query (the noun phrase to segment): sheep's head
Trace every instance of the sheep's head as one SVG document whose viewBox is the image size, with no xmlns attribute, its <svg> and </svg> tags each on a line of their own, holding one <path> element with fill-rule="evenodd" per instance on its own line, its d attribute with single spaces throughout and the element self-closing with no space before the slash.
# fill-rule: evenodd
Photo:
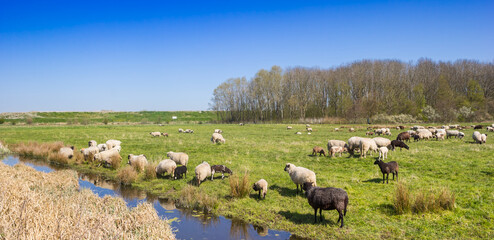
<svg viewBox="0 0 494 240">
<path fill-rule="evenodd" d="M 295 166 L 293 164 L 289 163 L 287 163 L 284 169 L 284 171 L 285 171 L 289 172 L 292 167 L 293 166 Z"/>
<path fill-rule="evenodd" d="M 374 162 L 374 165 L 380 164 L 378 163 L 382 161 L 383 160 L 378 159 Z"/>
<path fill-rule="evenodd" d="M 74 150 L 74 146 L 69 147 L 73 150 Z"/>
<path fill-rule="evenodd" d="M 255 182 L 252 187 L 254 191 L 258 191 L 259 190 L 257 185 Z"/>
<path fill-rule="evenodd" d="M 311 182 L 304 182 L 302 186 L 302 188 L 306 193 L 313 187 L 313 183 Z"/>
<path fill-rule="evenodd" d="M 170 155 L 174 153 L 171 151 L 169 152 L 167 152 L 167 157 L 168 157 L 172 156 Z"/>
</svg>

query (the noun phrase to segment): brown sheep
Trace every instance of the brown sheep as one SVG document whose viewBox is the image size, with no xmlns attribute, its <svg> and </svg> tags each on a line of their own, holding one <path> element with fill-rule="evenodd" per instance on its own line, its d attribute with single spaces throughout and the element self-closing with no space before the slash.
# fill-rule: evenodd
<svg viewBox="0 0 494 240">
<path fill-rule="evenodd" d="M 315 154 L 316 156 L 318 152 L 319 154 L 320 157 L 322 153 L 325 157 L 326 156 L 325 152 L 323 148 L 318 146 L 315 146 L 313 149 L 312 155 L 314 156 Z"/>
<path fill-rule="evenodd" d="M 411 134 L 407 132 L 403 132 L 399 134 L 398 135 L 396 139 L 397 140 L 404 141 L 402 142 L 406 141 L 410 142 L 411 135 L 409 135 Z"/>
</svg>

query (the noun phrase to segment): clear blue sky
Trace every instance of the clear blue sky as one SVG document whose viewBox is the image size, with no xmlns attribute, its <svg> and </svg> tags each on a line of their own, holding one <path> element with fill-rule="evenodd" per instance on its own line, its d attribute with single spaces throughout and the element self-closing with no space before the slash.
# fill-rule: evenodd
<svg viewBox="0 0 494 240">
<path fill-rule="evenodd" d="M 242 4 L 235 1 L 132 1 L 44 1 L 0 0 L 0 112 L 45 111 L 97 111 L 102 109 L 120 111 L 159 110 L 207 110 L 214 89 L 227 78 L 244 76 L 249 79 L 259 70 L 278 65 L 284 68 L 298 66 L 327 68 L 363 59 L 396 59 L 409 62 L 424 57 L 439 60 L 471 59 L 492 62 L 494 58 L 494 1 L 246 1 Z"/>
</svg>

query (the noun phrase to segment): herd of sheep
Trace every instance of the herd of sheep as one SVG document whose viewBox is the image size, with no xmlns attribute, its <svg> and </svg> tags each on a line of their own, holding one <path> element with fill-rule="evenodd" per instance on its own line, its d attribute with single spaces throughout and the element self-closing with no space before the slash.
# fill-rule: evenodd
<svg viewBox="0 0 494 240">
<path fill-rule="evenodd" d="M 434 138 L 438 141 L 453 137 L 462 139 L 465 135 L 461 130 L 465 128 L 458 125 L 451 125 L 438 128 L 432 127 L 413 126 L 410 130 L 399 133 L 394 141 L 383 137 L 370 138 L 354 136 L 345 141 L 341 140 L 329 140 L 327 144 L 328 155 L 335 158 L 337 153 L 341 157 L 343 153 L 349 153 L 350 158 L 358 151 L 361 158 L 366 158 L 367 153 L 379 152 L 379 156 L 373 164 L 378 165 L 383 175 L 383 182 L 388 183 L 390 173 L 398 179 L 399 164 L 394 161 L 387 163 L 383 161 L 388 155 L 388 150 L 394 151 L 396 147 L 410 149 L 405 142 L 425 140 Z M 343 189 L 330 187 L 326 188 L 318 187 L 316 181 L 316 172 L 290 163 L 286 163 L 284 169 L 289 175 L 296 188 L 297 192 L 304 191 L 309 203 L 313 207 L 315 217 L 314 221 L 317 222 L 317 209 L 321 215 L 322 210 L 337 210 L 339 214 L 338 223 L 341 219 L 340 228 L 344 226 L 343 218 L 346 214 L 346 210 L 348 203 L 348 194 Z M 105 166 L 109 165 L 112 158 L 116 157 L 120 160 L 121 141 L 115 140 L 109 140 L 104 144 L 98 144 L 93 140 L 88 142 L 88 147 L 80 150 L 85 157 L 93 156 L 93 160 Z M 155 169 L 157 176 L 164 176 L 168 173 L 172 179 L 186 178 L 189 155 L 182 152 L 170 152 L 167 153 L 167 159 L 160 161 Z M 221 173 L 224 179 L 224 173 L 233 174 L 233 171 L 224 165 L 215 165 L 211 166 L 206 161 L 195 167 L 195 177 L 198 186 L 210 176 L 212 181 L 215 173 Z M 128 164 L 142 171 L 149 162 L 144 154 L 138 155 L 128 154 Z M 268 183 L 265 179 L 260 179 L 252 185 L 252 189 L 259 192 L 259 198 L 266 198 Z M 383 135 L 392 136 L 390 128 L 380 128 L 373 130 L 369 127 L 365 135 Z M 212 143 L 226 143 L 225 139 L 222 135 L 222 130 L 216 129 L 210 139 Z M 486 143 L 487 135 L 474 130 L 472 137 L 475 143 Z M 327 156 L 324 148 L 317 146 L 312 149 L 312 155 Z M 69 158 L 73 156 L 73 148 L 64 147 L 60 149 L 60 153 Z M 168 133 L 151 132 L 152 137 L 168 136 Z M 179 129 L 179 133 L 194 133 L 191 129 Z M 314 130 L 307 124 L 306 129 L 309 134 Z M 494 124 L 487 127 L 487 131 L 494 131 Z M 396 130 L 404 130 L 405 126 L 397 126 Z M 471 126 L 475 129 L 482 129 L 481 125 Z M 349 132 L 355 132 L 354 128 L 349 128 Z M 294 128 L 287 126 L 287 131 Z M 334 131 L 341 131 L 338 127 Z"/>
</svg>

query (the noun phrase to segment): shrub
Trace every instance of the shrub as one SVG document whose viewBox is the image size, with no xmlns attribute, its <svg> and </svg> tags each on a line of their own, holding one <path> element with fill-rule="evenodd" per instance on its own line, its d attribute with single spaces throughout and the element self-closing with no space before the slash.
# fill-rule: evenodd
<svg viewBox="0 0 494 240">
<path fill-rule="evenodd" d="M 0 124 L 4 124 L 5 123 L 5 119 L 1 118 L 0 119 Z"/>
<path fill-rule="evenodd" d="M 139 123 L 143 124 L 147 124 L 148 123 L 148 119 L 146 118 L 141 119 L 141 122 Z"/>
<path fill-rule="evenodd" d="M 134 169 L 134 168 L 130 166 L 127 166 L 122 169 L 118 171 L 117 177 L 121 183 L 125 185 L 129 185 L 136 181 L 138 174 Z"/>
<path fill-rule="evenodd" d="M 103 122 L 106 126 L 109 122 L 109 119 L 108 118 L 104 118 L 103 121 Z"/>
<path fill-rule="evenodd" d="M 235 174 L 229 177 L 230 191 L 231 196 L 237 198 L 242 198 L 248 195 L 251 190 L 251 189 L 249 181 L 249 175 L 246 171 L 241 179 L 241 181 L 239 176 Z"/>
<path fill-rule="evenodd" d="M 149 163 L 145 166 L 144 173 L 144 178 L 145 180 L 149 180 L 156 179 L 157 178 L 156 171 L 155 169 L 157 165 L 153 163 Z"/>
<path fill-rule="evenodd" d="M 49 153 L 48 157 L 48 161 L 57 163 L 62 164 L 68 164 L 70 161 L 70 159 L 69 159 L 63 155 L 58 152 L 51 152 L 53 153 Z"/>
<path fill-rule="evenodd" d="M 383 114 L 379 114 L 372 117 L 371 120 L 372 123 L 391 123 L 395 124 L 406 123 L 413 123 L 420 122 L 413 116 L 408 114 L 390 115 Z"/>
<path fill-rule="evenodd" d="M 30 125 L 33 124 L 33 118 L 29 117 L 26 119 L 26 124 Z"/>
</svg>

